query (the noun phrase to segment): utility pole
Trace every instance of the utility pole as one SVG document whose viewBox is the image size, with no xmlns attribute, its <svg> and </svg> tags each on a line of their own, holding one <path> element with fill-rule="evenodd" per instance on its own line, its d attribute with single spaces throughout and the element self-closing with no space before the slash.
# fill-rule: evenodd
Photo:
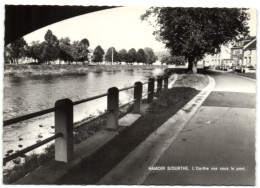
<svg viewBox="0 0 260 188">
<path fill-rule="evenodd" d="M 113 64 L 113 46 L 112 48 L 112 66 Z"/>
</svg>

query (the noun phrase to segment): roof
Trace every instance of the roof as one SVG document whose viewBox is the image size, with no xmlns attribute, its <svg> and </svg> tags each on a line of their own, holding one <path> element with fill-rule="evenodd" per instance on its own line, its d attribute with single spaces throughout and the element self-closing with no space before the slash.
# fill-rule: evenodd
<svg viewBox="0 0 260 188">
<path fill-rule="evenodd" d="M 256 49 L 256 40 L 255 40 L 250 44 L 244 49 Z"/>
<path fill-rule="evenodd" d="M 250 41 L 256 39 L 256 36 L 249 36 L 245 38 L 241 38 L 237 41 L 242 41 L 249 40 Z"/>
<path fill-rule="evenodd" d="M 241 48 L 246 49 L 250 49 L 248 48 L 252 49 L 256 49 L 256 36 L 251 36 L 247 37 L 248 38 L 238 40 L 238 42 L 242 42 L 242 44 L 240 43 L 235 45 L 230 49 L 243 49 Z"/>
</svg>

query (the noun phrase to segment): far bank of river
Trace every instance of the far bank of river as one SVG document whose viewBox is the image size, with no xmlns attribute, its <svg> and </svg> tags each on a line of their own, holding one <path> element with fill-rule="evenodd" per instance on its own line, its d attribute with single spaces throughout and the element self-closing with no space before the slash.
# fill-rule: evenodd
<svg viewBox="0 0 260 188">
<path fill-rule="evenodd" d="M 59 64 L 51 65 L 44 64 L 40 65 L 19 64 L 17 65 L 5 65 L 4 68 L 4 76 L 16 76 L 20 77 L 27 76 L 38 76 L 59 75 L 66 76 L 81 75 L 85 75 L 91 72 L 99 73 L 104 72 L 112 72 L 124 70 L 134 70 L 138 69 L 147 70 L 152 70 L 158 68 L 165 68 L 168 66 L 156 65 L 141 65 L 143 64 L 137 65 L 122 65 L 116 64 L 112 65 L 108 64 L 107 65 L 103 64 L 91 65 L 79 65 L 73 64 L 69 65 L 65 64 L 57 65 Z"/>
</svg>

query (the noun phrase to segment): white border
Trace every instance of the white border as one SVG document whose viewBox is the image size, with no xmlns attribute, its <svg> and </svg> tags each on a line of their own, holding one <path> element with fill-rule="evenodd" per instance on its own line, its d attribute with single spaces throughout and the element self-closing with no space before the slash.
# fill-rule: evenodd
<svg viewBox="0 0 260 188">
<path fill-rule="evenodd" d="M 86 6 L 91 5 L 97 5 L 101 6 L 105 5 L 112 6 L 163 6 L 186 7 L 238 7 L 255 8 L 259 10 L 260 5 L 259 0 L 165 0 L 161 1 L 155 0 L 122 0 L 114 0 L 110 1 L 106 0 L 49 0 L 41 0 L 43 1 L 35 0 L 1 0 L 0 5 L 1 5 L 0 10 L 0 17 L 1 25 L 0 30 L 1 42 L 2 46 L 0 49 L 0 62 L 2 62 L 0 69 L 1 74 L 0 75 L 1 80 L 0 84 L 3 84 L 3 56 L 4 34 L 4 4 L 23 5 L 82 5 Z M 257 139 L 256 150 L 256 161 L 257 165 L 256 174 L 257 179 L 256 181 L 256 185 L 260 185 L 259 182 L 259 172 L 258 174 L 259 167 L 258 162 L 259 164 L 259 147 L 257 147 L 259 140 L 259 119 L 260 115 L 259 110 L 259 80 L 257 80 L 257 125 L 256 135 L 257 133 L 256 141 Z M 1 102 L 0 109 L 1 113 L 0 114 L 1 123 L 2 121 L 2 114 L 3 110 L 2 106 L 3 96 L 3 88 L 1 93 L 0 91 Z M 257 60 L 259 57 L 259 41 L 257 44 Z M 258 60 L 257 77 L 259 77 L 259 60 Z M 257 39 L 259 39 L 258 33 L 259 29 L 259 24 L 257 24 Z M 159 186 L 148 186 L 151 188 L 157 187 Z M 259 21 L 259 11 L 257 17 Z M 0 177 L 2 183 L 2 174 Z M 70 186 L 62 186 L 65 187 L 72 187 Z M 90 187 L 97 187 L 95 186 L 87 186 Z M 119 186 L 122 187 L 129 187 L 127 186 Z M 183 187 L 181 186 L 173 186 L 176 187 Z M 194 187 L 200 187 L 198 186 L 191 186 Z M 213 187 L 219 187 L 217 186 L 210 186 Z M 2 142 L 0 142 L 0 145 L 2 145 Z M 7 187 L 7 185 L 1 185 Z M 184 187 L 190 187 L 189 185 Z M 48 187 L 46 186 L 40 186 L 43 187 Z M 228 187 L 233 187 L 232 185 Z M 1 131 L 2 136 L 2 128 Z"/>
</svg>

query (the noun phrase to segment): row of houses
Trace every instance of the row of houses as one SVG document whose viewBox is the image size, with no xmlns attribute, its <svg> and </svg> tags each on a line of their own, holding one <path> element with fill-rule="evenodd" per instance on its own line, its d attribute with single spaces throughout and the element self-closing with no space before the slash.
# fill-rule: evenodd
<svg viewBox="0 0 260 188">
<path fill-rule="evenodd" d="M 206 56 L 203 60 L 199 62 L 199 64 L 205 66 L 209 66 L 213 68 L 220 67 L 249 67 L 255 69 L 256 67 L 256 38 L 255 36 L 251 36 L 240 40 L 234 45 L 229 44 L 228 46 L 223 46 L 221 47 L 221 51 L 219 54 L 211 55 Z"/>
</svg>

